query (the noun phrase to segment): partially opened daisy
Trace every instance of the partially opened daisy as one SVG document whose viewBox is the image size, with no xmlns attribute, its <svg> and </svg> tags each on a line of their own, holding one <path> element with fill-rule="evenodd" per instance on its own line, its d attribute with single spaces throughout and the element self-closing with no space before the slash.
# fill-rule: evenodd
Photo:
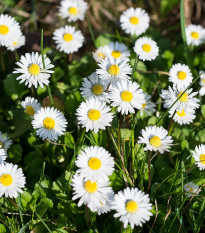
<svg viewBox="0 0 205 233">
<path fill-rule="evenodd" d="M 155 107 L 156 109 L 156 104 L 151 101 L 151 96 L 146 93 L 145 94 L 145 100 L 141 106 L 140 109 L 140 113 L 142 116 L 143 112 L 146 112 L 146 114 L 150 115 L 150 113 L 154 113 L 156 111 Z"/>
<path fill-rule="evenodd" d="M 113 118 L 113 113 L 110 112 L 111 110 L 112 109 L 105 104 L 107 103 L 96 98 L 91 98 L 83 102 L 82 102 L 78 108 L 76 113 L 78 122 L 84 127 L 86 128 L 86 132 L 90 131 L 88 130 L 93 130 L 97 133 L 100 129 L 105 129 L 106 126 L 110 126 Z"/>
<path fill-rule="evenodd" d="M 201 144 L 202 145 L 196 146 L 194 151 L 192 151 L 193 156 L 196 162 L 195 163 L 199 168 L 199 170 L 205 170 L 205 145 Z"/>
<path fill-rule="evenodd" d="M 191 109 L 185 109 L 187 110 L 181 109 L 183 110 L 176 110 L 178 111 L 171 109 L 169 112 L 170 119 L 174 114 L 173 120 L 179 124 L 182 125 L 186 124 L 190 124 L 196 117 L 196 115 L 195 111 L 190 108 Z"/>
<path fill-rule="evenodd" d="M 88 7 L 86 2 L 82 0 L 65 0 L 61 1 L 61 4 L 59 8 L 60 13 L 58 14 L 63 18 L 68 18 L 68 22 L 70 22 L 80 20 L 84 20 L 85 13 Z"/>
<path fill-rule="evenodd" d="M 25 100 L 21 102 L 21 106 L 25 109 L 26 113 L 33 119 L 34 114 L 41 108 L 41 106 L 38 102 L 38 100 L 32 97 L 26 97 L 26 99 Z"/>
<path fill-rule="evenodd" d="M 108 45 L 110 49 L 109 53 L 107 54 L 110 56 L 114 58 L 115 59 L 124 58 L 128 58 L 130 56 L 130 52 L 127 46 L 124 44 L 117 42 L 112 42 L 108 44 Z"/>
<path fill-rule="evenodd" d="M 165 151 L 169 151 L 170 147 L 171 146 L 173 141 L 171 136 L 168 136 L 168 131 L 162 127 L 150 126 L 147 127 L 141 131 L 142 136 L 139 137 L 138 143 L 146 144 L 144 150 L 155 151 L 155 152 L 159 151 L 162 155 L 164 152 Z"/>
<path fill-rule="evenodd" d="M 205 42 L 205 30 L 202 26 L 198 25 L 195 25 L 191 24 L 187 26 L 185 30 L 186 34 L 187 42 L 188 45 L 200 46 L 199 45 Z"/>
<path fill-rule="evenodd" d="M 8 43 L 7 48 L 8 50 L 13 51 L 23 46 L 24 44 L 25 46 L 25 36 L 21 34 L 19 35 L 15 38 L 14 38 Z"/>
<path fill-rule="evenodd" d="M 57 140 L 59 136 L 63 135 L 66 130 L 67 124 L 67 122 L 63 114 L 58 110 L 54 108 L 46 107 L 48 108 L 40 108 L 42 109 L 38 110 L 36 114 L 34 114 L 34 118 L 32 122 L 33 128 L 36 129 L 36 132 L 39 137 L 43 139 L 43 140 L 48 139 L 52 141 Z"/>
<path fill-rule="evenodd" d="M 12 144 L 12 140 L 8 138 L 10 137 L 7 136 L 7 134 L 5 134 L 0 131 L 0 145 L 3 150 L 4 148 L 5 153 L 7 154 L 8 149 L 9 149 Z"/>
<path fill-rule="evenodd" d="M 6 161 L 5 150 L 3 149 L 1 149 L 2 148 L 0 145 L 0 162 L 0 166 L 3 162 L 4 164 L 5 159 Z"/>
<path fill-rule="evenodd" d="M 180 88 L 184 88 L 188 87 L 191 82 L 192 82 L 193 78 L 190 70 L 188 66 L 187 65 L 178 63 L 172 66 L 169 72 L 169 81 L 173 83 L 175 85 L 180 89 Z"/>
<path fill-rule="evenodd" d="M 199 188 L 200 187 L 192 182 L 188 182 L 190 183 L 186 183 L 184 186 L 184 191 L 186 196 L 188 197 L 192 197 L 193 195 L 198 196 L 198 195 L 201 190 L 198 190 Z"/>
<path fill-rule="evenodd" d="M 17 165 L 7 163 L 5 164 L 0 164 L 0 196 L 1 198 L 4 194 L 6 198 L 7 197 L 13 198 L 12 197 L 16 198 L 18 195 L 18 193 L 23 193 L 22 188 L 26 187 L 25 186 L 25 177 L 22 171 L 22 169 L 17 167 Z"/>
<path fill-rule="evenodd" d="M 103 59 L 99 65 L 100 68 L 96 70 L 96 73 L 100 75 L 98 76 L 103 79 L 110 81 L 108 82 L 117 81 L 121 79 L 130 79 L 129 75 L 131 74 L 132 70 L 131 66 L 129 64 L 129 60 L 125 58 L 126 59 L 115 59 L 112 57 L 107 58 Z"/>
<path fill-rule="evenodd" d="M 100 61 L 106 57 L 108 57 L 111 52 L 111 50 L 106 44 L 105 46 L 101 46 L 95 50 L 95 52 L 93 54 L 93 58 L 94 58 L 96 62 L 102 62 Z"/>
<path fill-rule="evenodd" d="M 149 220 L 152 215 L 151 211 L 152 207 L 149 196 L 140 190 L 136 188 L 131 188 L 131 189 L 128 187 L 122 191 L 120 191 L 114 196 L 114 200 L 111 204 L 111 208 L 117 212 L 117 213 L 114 214 L 115 219 L 116 218 L 120 217 L 120 221 L 124 224 L 124 228 L 126 228 L 130 223 L 132 230 L 135 226 L 142 226 L 142 224 Z"/>
<path fill-rule="evenodd" d="M 136 82 L 132 82 L 128 80 L 123 80 L 119 81 L 114 85 L 110 88 L 109 97 L 109 98 L 112 103 L 111 105 L 118 108 L 116 109 L 123 114 L 134 113 L 135 111 L 135 109 L 140 109 L 142 105 L 145 101 L 145 96 L 142 90 L 138 88 L 140 87 L 139 86 Z"/>
<path fill-rule="evenodd" d="M 27 53 L 26 52 L 25 56 L 22 55 L 19 61 L 19 62 L 15 63 L 20 67 L 15 69 L 14 73 L 20 74 L 21 75 L 17 77 L 17 80 L 21 80 L 20 83 L 26 82 L 25 83 L 25 85 L 28 85 L 29 89 L 32 85 L 36 88 L 40 85 L 42 87 L 49 84 L 49 79 L 51 75 L 54 71 L 50 70 L 50 69 L 54 67 L 51 63 L 49 58 L 47 58 L 45 54 L 44 56 L 45 66 L 45 70 L 43 67 L 42 57 L 39 53 L 35 52 L 37 53 L 32 52 L 31 54 Z"/>
<path fill-rule="evenodd" d="M 98 98 L 99 99 L 107 102 L 109 101 L 107 97 L 108 95 L 107 91 L 108 87 L 108 83 L 109 84 L 107 80 L 102 80 L 101 77 L 100 79 L 96 73 L 92 73 L 92 74 L 83 80 L 82 87 L 80 88 L 82 96 L 87 99 L 94 97 Z"/>
<path fill-rule="evenodd" d="M 159 47 L 158 47 L 156 42 L 151 39 L 147 37 L 142 37 L 137 40 L 136 40 L 133 50 L 134 48 L 134 51 L 137 55 L 139 59 L 145 61 L 149 61 L 153 60 L 158 56 L 159 52 Z"/>
<path fill-rule="evenodd" d="M 148 14 L 143 9 L 139 8 L 134 9 L 132 7 L 123 12 L 123 13 L 120 17 L 120 21 L 122 29 L 128 34 L 134 35 L 138 36 L 145 32 L 148 28 L 150 19 Z"/>
<path fill-rule="evenodd" d="M 200 83 L 201 87 L 199 91 L 199 95 L 202 96 L 204 96 L 205 94 L 205 71 L 200 71 Z"/>
<path fill-rule="evenodd" d="M 105 203 L 102 203 L 102 201 L 100 207 L 98 207 L 95 209 L 93 209 L 93 212 L 97 212 L 98 216 L 99 215 L 110 212 L 111 210 L 111 203 L 112 203 L 114 199 L 114 195 L 113 192 L 110 192 L 110 196 L 109 194 L 108 197 L 105 201 Z"/>
<path fill-rule="evenodd" d="M 110 153 L 103 148 L 102 147 L 94 146 L 90 146 L 92 147 L 88 147 L 83 150 L 77 155 L 77 159 L 75 163 L 78 168 L 77 173 L 80 173 L 84 178 L 85 176 L 85 180 L 98 180 L 100 179 L 109 180 L 108 176 L 111 175 L 114 170 L 114 160 Z"/>
<path fill-rule="evenodd" d="M 84 37 L 81 32 L 80 30 L 76 30 L 75 27 L 70 26 L 66 25 L 66 26 L 55 30 L 53 34 L 53 38 L 55 42 L 56 46 L 58 50 L 63 52 L 67 54 L 73 53 L 78 51 L 80 47 L 82 47 L 84 41 Z"/>
</svg>

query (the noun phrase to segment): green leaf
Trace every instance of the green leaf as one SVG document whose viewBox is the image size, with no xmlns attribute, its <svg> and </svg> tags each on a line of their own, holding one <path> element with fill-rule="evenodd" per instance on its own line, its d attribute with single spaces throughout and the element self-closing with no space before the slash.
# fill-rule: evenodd
<svg viewBox="0 0 205 233">
<path fill-rule="evenodd" d="M 6 233 L 7 232 L 6 227 L 2 224 L 0 224 L 0 233 Z"/>
<path fill-rule="evenodd" d="M 125 185 L 123 177 L 121 172 L 116 170 L 111 174 L 113 175 L 109 176 L 109 179 L 111 183 L 111 186 L 115 192 L 120 190 L 123 189 L 124 185 Z"/>
<path fill-rule="evenodd" d="M 104 46 L 108 44 L 112 41 L 112 37 L 111 36 L 107 34 L 105 34 L 101 35 L 103 34 L 100 35 L 96 38 L 95 43 L 97 47 Z"/>
<path fill-rule="evenodd" d="M 12 162 L 16 164 L 17 163 L 20 161 L 21 161 L 22 153 L 22 148 L 20 144 L 14 144 L 16 145 L 12 145 L 9 149 L 8 152 L 8 156 L 12 161 Z"/>
<path fill-rule="evenodd" d="M 36 209 L 37 213 L 41 216 L 43 216 L 47 210 L 53 208 L 53 203 L 51 199 L 47 198 L 43 198 L 43 200 L 42 198 L 38 204 L 37 203 Z"/>
<path fill-rule="evenodd" d="M 125 128 L 121 129 L 121 138 L 125 140 L 129 140 L 131 137 L 131 130 L 129 129 L 125 129 L 127 128 L 123 129 Z"/>
<path fill-rule="evenodd" d="M 75 142 L 73 136 L 72 137 L 71 133 L 67 132 L 63 135 L 65 135 L 64 142 L 66 145 L 67 147 L 68 145 L 68 147 L 73 149 L 75 144 Z"/>
</svg>

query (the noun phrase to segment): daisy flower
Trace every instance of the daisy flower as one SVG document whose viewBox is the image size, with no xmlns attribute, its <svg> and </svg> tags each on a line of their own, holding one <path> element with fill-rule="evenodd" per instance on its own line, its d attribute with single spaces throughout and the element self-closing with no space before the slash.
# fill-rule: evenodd
<svg viewBox="0 0 205 233">
<path fill-rule="evenodd" d="M 72 182 L 72 186 L 74 191 L 73 195 L 72 200 L 80 199 L 78 203 L 79 208 L 82 204 L 83 204 L 87 205 L 90 209 L 91 211 L 95 211 L 97 207 L 98 209 L 103 203 L 104 205 L 106 201 L 113 193 L 112 188 L 107 186 L 111 183 L 102 179 L 97 181 L 98 180 L 88 180 L 86 181 L 81 175 L 77 174 L 76 173 L 73 177 Z"/>
<path fill-rule="evenodd" d="M 129 79 L 131 78 L 127 75 L 131 74 L 132 70 L 131 66 L 129 64 L 129 60 L 127 59 L 115 59 L 111 57 L 109 58 L 107 58 L 103 59 L 99 65 L 100 68 L 96 70 L 96 73 L 100 75 L 98 76 L 103 79 L 109 80 L 110 82 L 113 81 L 117 81 L 120 79 Z"/>
<path fill-rule="evenodd" d="M 204 43 L 205 39 L 205 30 L 202 26 L 198 25 L 195 25 L 191 24 L 187 26 L 185 30 L 186 33 L 187 43 L 189 45 L 199 46 L 200 44 Z"/>
<path fill-rule="evenodd" d="M 117 42 L 112 42 L 109 44 L 108 45 L 110 49 L 108 55 L 109 56 L 113 57 L 115 59 L 124 58 L 128 58 L 130 56 L 130 52 L 127 46 L 124 44 Z"/>
<path fill-rule="evenodd" d="M 175 85 L 180 89 L 180 88 L 184 88 L 188 87 L 190 83 L 191 83 L 193 78 L 190 70 L 188 66 L 183 64 L 182 64 L 179 63 L 172 66 L 169 72 L 169 81 L 173 83 Z"/>
<path fill-rule="evenodd" d="M 21 34 L 19 35 L 8 43 L 7 48 L 8 50 L 13 51 L 23 46 L 24 44 L 25 46 L 25 36 Z"/>
<path fill-rule="evenodd" d="M 108 176 L 111 175 L 114 169 L 114 160 L 110 153 L 103 148 L 101 147 L 96 146 L 92 146 L 86 148 L 80 152 L 81 153 L 77 155 L 77 159 L 75 163 L 78 168 L 77 173 L 80 173 L 84 178 L 85 176 L 85 180 L 98 180 L 100 179 L 109 180 Z"/>
<path fill-rule="evenodd" d="M 52 141 L 58 139 L 58 136 L 60 136 L 64 134 L 63 132 L 66 131 L 67 123 L 67 122 L 63 114 L 58 110 L 53 108 L 48 107 L 46 108 L 41 108 L 35 115 L 34 113 L 34 118 L 32 122 L 33 128 L 38 130 L 36 132 L 39 137 L 43 139 L 43 140 L 48 139 Z"/>
<path fill-rule="evenodd" d="M 156 104 L 151 101 L 151 96 L 146 93 L 145 94 L 145 100 L 143 104 L 141 105 L 140 109 L 140 113 L 142 116 L 143 112 L 146 112 L 149 116 L 151 112 L 152 113 L 154 113 L 156 111 L 155 107 L 156 109 Z"/>
<path fill-rule="evenodd" d="M 45 70 L 43 67 L 42 56 L 37 53 L 32 52 L 31 54 L 27 53 L 26 52 L 25 56 L 22 55 L 19 62 L 15 63 L 20 67 L 18 69 L 17 67 L 13 73 L 21 74 L 17 79 L 17 80 L 21 80 L 20 83 L 26 82 L 25 83 L 25 85 L 28 85 L 29 89 L 32 85 L 36 88 L 38 87 L 38 83 L 41 87 L 44 87 L 44 84 L 47 85 L 49 84 L 49 79 L 51 75 L 54 71 L 50 70 L 50 69 L 54 67 L 50 62 L 50 59 L 45 56 L 47 55 L 44 55 L 45 66 Z"/>
<path fill-rule="evenodd" d="M 0 149 L 0 165 L 3 164 L 6 158 L 5 154 L 5 150 L 3 149 Z M 1 148 L 1 145 L 0 147 Z"/>
<path fill-rule="evenodd" d="M 192 197 L 193 195 L 198 196 L 198 195 L 201 190 L 197 191 L 199 188 L 200 187 L 192 182 L 190 182 L 184 185 L 185 196 L 186 195 L 188 197 Z"/>
<path fill-rule="evenodd" d="M 84 20 L 85 13 L 87 9 L 87 3 L 82 0 L 66 0 L 62 1 L 60 6 L 59 9 L 60 13 L 58 14 L 63 18 L 68 18 L 68 22 L 70 22 L 80 20 Z"/>
<path fill-rule="evenodd" d="M 17 38 L 18 38 L 21 33 L 20 27 L 18 22 L 13 18 L 12 17 L 7 15 L 8 14 L 1 14 L 0 17 L 0 45 L 5 46 L 6 46 L 12 41 Z"/>
<path fill-rule="evenodd" d="M 114 217 L 120 217 L 120 221 L 124 224 L 124 228 L 126 228 L 130 223 L 132 230 L 136 224 L 137 227 L 138 226 L 142 226 L 142 224 L 149 220 L 152 215 L 151 211 L 152 207 L 149 196 L 140 190 L 136 188 L 131 188 L 131 189 L 128 187 L 122 191 L 120 191 L 114 196 L 114 200 L 111 204 L 111 208 L 117 212 L 117 213 L 114 214 Z"/>
<path fill-rule="evenodd" d="M 95 134 L 96 133 L 100 130 L 98 129 L 105 129 L 106 126 L 110 126 L 113 118 L 113 113 L 109 112 L 111 111 L 111 108 L 106 105 L 106 102 L 99 100 L 96 98 L 89 98 L 86 102 L 82 102 L 78 108 L 76 113 L 78 122 L 84 127 L 86 128 L 86 132 L 88 132 L 90 130 L 94 130 Z"/>
<path fill-rule="evenodd" d="M 102 201 L 100 207 L 96 207 L 96 209 L 93 209 L 93 212 L 97 212 L 98 216 L 99 215 L 110 212 L 111 210 L 111 203 L 113 202 L 114 198 L 114 194 L 113 192 L 109 192 L 111 193 L 109 194 L 107 200 L 106 198 L 105 203 L 102 203 Z"/>
<path fill-rule="evenodd" d="M 106 44 L 105 46 L 101 46 L 98 48 L 96 50 L 93 54 L 93 59 L 94 57 L 95 61 L 99 63 L 103 59 L 106 57 L 108 57 L 111 52 L 111 50 Z"/>
<path fill-rule="evenodd" d="M 172 117 L 174 113 L 175 113 L 174 117 L 173 118 L 174 121 L 181 125 L 188 124 L 190 124 L 196 117 L 195 111 L 191 109 L 185 109 L 187 110 L 182 109 L 181 111 L 177 110 L 176 113 L 175 110 L 171 109 L 169 112 L 170 119 Z"/>
<path fill-rule="evenodd" d="M 5 150 L 5 154 L 7 154 L 7 150 L 9 149 L 12 144 L 12 140 L 10 140 L 8 136 L 6 135 L 8 134 L 3 134 L 0 130 L 0 144 L 1 148 Z"/>
<path fill-rule="evenodd" d="M 135 111 L 135 109 L 140 109 L 142 105 L 145 101 L 145 96 L 142 90 L 138 88 L 140 87 L 139 86 L 136 82 L 132 82 L 128 80 L 123 80 L 119 81 L 114 85 L 110 88 L 109 97 L 109 98 L 112 103 L 111 105 L 114 107 L 117 107 L 117 110 L 123 114 L 134 113 Z"/>
<path fill-rule="evenodd" d="M 17 167 L 17 165 L 7 163 L 5 164 L 0 164 L 0 196 L 1 198 L 4 194 L 6 196 L 4 197 L 16 198 L 18 195 L 18 193 L 23 193 L 22 188 L 26 187 L 25 186 L 25 177 L 22 171 L 22 169 Z"/>
<path fill-rule="evenodd" d="M 87 99 L 92 98 L 90 97 L 95 97 L 99 99 L 107 102 L 109 101 L 107 97 L 108 93 L 106 92 L 108 87 L 109 82 L 108 84 L 107 80 L 104 80 L 100 79 L 96 73 L 92 73 L 92 74 L 83 80 L 82 87 L 80 88 L 82 96 Z"/>
<path fill-rule="evenodd" d="M 134 52 L 138 55 L 139 59 L 145 61 L 149 61 L 153 60 L 157 57 L 159 53 L 159 49 L 156 42 L 151 39 L 147 37 L 142 37 L 137 40 L 136 40 L 133 50 L 134 48 Z"/>
<path fill-rule="evenodd" d="M 196 162 L 195 163 L 199 168 L 199 170 L 205 170 L 205 145 L 201 144 L 201 145 L 195 147 L 195 151 L 192 151 L 193 156 Z"/>
<path fill-rule="evenodd" d="M 205 94 L 205 71 L 200 71 L 200 83 L 201 87 L 199 91 L 199 95 L 202 96 L 204 96 Z"/>
<path fill-rule="evenodd" d="M 84 37 L 81 32 L 80 30 L 76 30 L 75 27 L 70 26 L 66 25 L 66 26 L 55 30 L 53 34 L 53 38 L 57 46 L 56 46 L 58 50 L 68 54 L 78 51 L 80 47 L 82 47 L 84 41 Z"/>
<path fill-rule="evenodd" d="M 169 151 L 170 146 L 171 146 L 173 141 L 171 136 L 168 136 L 168 131 L 162 127 L 150 126 L 147 127 L 141 131 L 142 137 L 140 135 L 138 142 L 139 143 L 146 144 L 144 150 L 155 151 L 155 152 L 158 151 L 162 154 L 165 152 L 163 151 Z"/>
<path fill-rule="evenodd" d="M 123 12 L 123 13 L 120 17 L 120 21 L 122 29 L 128 34 L 134 35 L 138 36 L 145 32 L 148 28 L 150 19 L 148 14 L 143 9 L 139 8 L 134 9 L 132 7 Z"/>
<path fill-rule="evenodd" d="M 25 101 L 23 101 L 21 102 L 21 106 L 25 109 L 26 113 L 33 119 L 34 114 L 41 108 L 41 106 L 35 98 L 31 97 L 26 97 Z"/>
</svg>

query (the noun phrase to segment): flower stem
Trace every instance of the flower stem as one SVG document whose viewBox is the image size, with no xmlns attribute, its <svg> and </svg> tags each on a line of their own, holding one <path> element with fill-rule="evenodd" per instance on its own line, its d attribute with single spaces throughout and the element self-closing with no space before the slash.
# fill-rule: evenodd
<svg viewBox="0 0 205 233">
<path fill-rule="evenodd" d="M 89 19 L 86 13 L 85 17 L 86 15 L 86 19 L 88 24 L 89 31 L 91 35 L 92 40 L 95 47 L 97 47 L 95 42 L 95 38 L 91 24 Z"/>
</svg>

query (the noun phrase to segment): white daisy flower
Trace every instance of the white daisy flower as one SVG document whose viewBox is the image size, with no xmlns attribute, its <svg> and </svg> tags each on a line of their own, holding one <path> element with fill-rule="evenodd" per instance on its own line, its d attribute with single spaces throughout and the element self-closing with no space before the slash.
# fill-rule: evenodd
<svg viewBox="0 0 205 233">
<path fill-rule="evenodd" d="M 105 46 L 101 46 L 95 50 L 94 54 L 93 52 L 93 57 L 95 60 L 95 61 L 99 63 L 99 61 L 100 63 L 103 58 L 104 60 L 104 58 L 109 56 L 111 50 L 106 44 Z"/>
<path fill-rule="evenodd" d="M 187 43 L 189 45 L 199 46 L 200 44 L 204 43 L 205 39 L 205 30 L 202 26 L 198 25 L 195 25 L 191 24 L 187 26 L 185 30 L 186 33 Z"/>
<path fill-rule="evenodd" d="M 174 117 L 173 118 L 174 121 L 181 125 L 188 124 L 190 124 L 196 117 L 195 111 L 191 109 L 187 109 L 187 110 L 182 109 L 181 111 L 177 110 L 176 113 L 175 110 L 171 109 L 169 112 L 170 119 L 172 117 L 174 113 L 175 113 Z"/>
<path fill-rule="evenodd" d="M 192 182 L 190 182 L 184 185 L 185 196 L 186 195 L 188 197 L 192 197 L 193 195 L 198 196 L 198 195 L 201 190 L 197 191 L 199 188 L 200 187 Z"/>
<path fill-rule="evenodd" d="M 158 47 L 156 42 L 151 39 L 147 37 L 142 37 L 138 39 L 137 39 L 134 46 L 134 52 L 138 55 L 139 59 L 145 61 L 149 61 L 153 60 L 158 56 L 159 52 L 159 47 Z"/>
<path fill-rule="evenodd" d="M 25 186 L 25 177 L 22 171 L 22 169 L 17 167 L 17 165 L 7 163 L 5 164 L 0 164 L 0 196 L 1 198 L 4 194 L 6 196 L 4 197 L 16 198 L 18 195 L 18 193 L 23 193 L 22 188 L 26 187 Z"/>
<path fill-rule="evenodd" d="M 95 207 L 97 208 L 92 210 L 93 212 L 97 212 L 98 216 L 99 215 L 110 212 L 111 210 L 111 203 L 112 203 L 114 199 L 114 194 L 112 190 L 108 196 L 108 199 L 105 200 L 105 203 L 102 203 L 102 201 L 100 207 Z"/>
<path fill-rule="evenodd" d="M 80 30 L 76 30 L 75 27 L 69 26 L 66 25 L 66 26 L 55 30 L 53 34 L 53 38 L 56 44 L 56 47 L 58 50 L 68 54 L 73 53 L 78 51 L 80 47 L 82 47 L 84 41 L 84 37 L 81 32 Z"/>
<path fill-rule="evenodd" d="M 113 113 L 109 112 L 111 111 L 111 108 L 106 105 L 106 102 L 101 101 L 96 98 L 91 98 L 87 100 L 85 101 L 87 102 L 82 102 L 78 108 L 76 113 L 78 122 L 84 127 L 86 128 L 86 132 L 90 131 L 88 130 L 93 130 L 97 133 L 100 129 L 105 129 L 106 126 L 110 126 L 113 118 Z"/>
<path fill-rule="evenodd" d="M 156 104 L 151 101 L 151 96 L 146 93 L 145 94 L 145 100 L 143 104 L 141 105 L 140 109 L 140 113 L 142 116 L 143 112 L 146 112 L 146 114 L 151 115 L 150 113 L 154 113 L 156 111 L 155 107 L 156 109 Z"/>
<path fill-rule="evenodd" d="M 120 21 L 122 29 L 128 34 L 134 35 L 138 36 L 145 32 L 148 28 L 150 19 L 148 14 L 143 9 L 139 8 L 134 9 L 132 7 L 123 12 L 123 13 L 120 17 Z"/>
<path fill-rule="evenodd" d="M 7 48 L 8 50 L 13 51 L 23 46 L 24 44 L 25 46 L 25 36 L 21 34 L 19 35 L 8 43 Z"/>
<path fill-rule="evenodd" d="M 205 145 L 201 144 L 201 145 L 195 147 L 195 151 L 192 151 L 193 155 L 194 158 L 196 162 L 195 163 L 199 168 L 199 170 L 205 170 Z"/>
<path fill-rule="evenodd" d="M 18 22 L 12 17 L 7 15 L 8 14 L 1 14 L 0 17 L 0 45 L 5 46 L 6 46 L 12 41 L 17 38 L 18 38 L 21 33 L 20 27 Z"/>
<path fill-rule="evenodd" d="M 25 101 L 23 101 L 21 102 L 21 106 L 25 109 L 26 113 L 33 119 L 34 114 L 41 108 L 41 106 L 38 102 L 38 100 L 32 97 L 26 97 Z"/>
<path fill-rule="evenodd" d="M 77 159 L 75 163 L 78 168 L 77 173 L 80 173 L 84 178 L 85 176 L 85 180 L 98 180 L 100 179 L 109 180 L 108 176 L 111 175 L 114 170 L 114 160 L 110 153 L 103 148 L 101 147 L 96 146 L 92 146 L 86 148 L 80 152 L 81 153 L 77 155 Z"/>
<path fill-rule="evenodd" d="M 61 4 L 59 8 L 60 13 L 58 14 L 63 18 L 68 18 L 68 22 L 70 22 L 80 20 L 84 20 L 85 13 L 87 9 L 87 3 L 82 0 L 64 0 L 65 1 L 61 1 Z"/>
<path fill-rule="evenodd" d="M 106 80 L 113 81 L 117 81 L 120 79 L 129 79 L 131 78 L 127 75 L 131 74 L 132 70 L 131 66 L 129 64 L 129 60 L 127 59 L 115 59 L 111 57 L 109 58 L 107 58 L 103 59 L 99 65 L 100 68 L 96 70 L 96 73 L 99 74 L 99 77 Z"/>
<path fill-rule="evenodd" d="M 113 57 L 115 59 L 124 58 L 128 58 L 130 56 L 130 52 L 127 46 L 124 44 L 117 42 L 112 42 L 109 44 L 108 45 L 110 49 L 108 55 L 109 56 Z"/>
<path fill-rule="evenodd" d="M 3 134 L 0 130 L 0 144 L 1 148 L 5 150 L 5 154 L 7 154 L 7 150 L 9 149 L 12 144 L 12 140 L 10 140 L 8 136 L 6 135 L 8 134 Z"/>
<path fill-rule="evenodd" d="M 162 127 L 150 126 L 147 127 L 141 131 L 142 137 L 140 135 L 138 142 L 139 143 L 146 144 L 144 150 L 155 151 L 155 152 L 158 151 L 162 154 L 165 152 L 163 151 L 169 151 L 170 146 L 171 146 L 173 141 L 171 136 L 168 136 L 168 131 Z"/>
<path fill-rule="evenodd" d="M 117 110 L 122 114 L 135 113 L 135 109 L 140 109 L 142 105 L 145 101 L 145 96 L 142 90 L 138 88 L 140 87 L 139 86 L 136 82 L 132 82 L 128 80 L 122 80 L 120 81 L 119 81 L 114 85 L 110 88 L 109 97 L 109 98 L 112 103 L 111 105 L 114 107 L 117 107 Z"/>
<path fill-rule="evenodd" d="M 26 53 L 25 56 L 22 55 L 19 62 L 15 63 L 20 67 L 18 69 L 17 67 L 13 73 L 21 74 L 17 79 L 17 80 L 21 80 L 20 83 L 26 82 L 25 83 L 25 85 L 28 85 L 29 89 L 32 85 L 36 88 L 38 87 L 38 83 L 41 87 L 44 87 L 44 84 L 47 85 L 49 84 L 49 79 L 51 75 L 54 71 L 50 70 L 50 69 L 54 67 L 50 62 L 50 59 L 45 56 L 47 55 L 44 55 L 45 66 L 45 70 L 43 67 L 42 57 L 39 53 L 35 52 L 37 53 L 32 52 L 32 54 Z"/>
<path fill-rule="evenodd" d="M 175 85 L 180 89 L 181 88 L 185 88 L 189 86 L 190 83 L 191 85 L 192 79 L 193 79 L 192 74 L 188 66 L 187 65 L 178 63 L 172 66 L 169 72 L 169 81 L 173 83 Z"/>
<path fill-rule="evenodd" d="M 201 71 L 199 72 L 200 74 L 200 83 L 201 87 L 199 91 L 199 95 L 202 96 L 204 96 L 205 94 L 205 71 Z"/>
<path fill-rule="evenodd" d="M 92 98 L 90 97 L 95 97 L 99 99 L 107 102 L 109 101 L 107 97 L 108 93 L 106 92 L 108 88 L 108 84 L 109 84 L 107 80 L 104 80 L 100 79 L 96 73 L 92 73 L 92 74 L 83 80 L 82 87 L 80 88 L 82 96 L 87 99 Z"/>
<path fill-rule="evenodd" d="M 137 227 L 138 226 L 142 226 L 142 224 L 149 220 L 152 215 L 151 211 L 152 207 L 149 196 L 140 190 L 136 188 L 131 188 L 131 189 L 128 187 L 122 191 L 120 191 L 116 194 L 115 194 L 113 203 L 111 203 L 111 208 L 117 212 L 114 216 L 116 218 L 120 217 L 120 221 L 124 224 L 124 228 L 126 228 L 130 223 L 132 230 L 136 224 Z"/>
<path fill-rule="evenodd" d="M 198 103 L 199 101 L 200 100 L 194 97 L 195 96 L 199 93 L 197 92 L 193 92 L 192 94 L 192 89 L 188 89 L 181 97 L 182 92 L 183 94 L 184 89 L 180 89 L 175 86 L 173 86 L 173 90 L 169 85 L 169 89 L 167 90 L 162 90 L 162 92 L 161 96 L 164 100 L 165 101 L 164 106 L 165 108 L 169 108 L 180 96 L 180 98 L 172 108 L 172 110 L 182 111 L 184 108 L 184 111 L 189 111 L 189 109 L 193 109 L 194 110 L 200 106 Z"/>
<path fill-rule="evenodd" d="M 48 107 L 46 108 L 41 108 L 35 115 L 34 113 L 34 118 L 32 122 L 33 128 L 38 130 L 36 132 L 39 137 L 43 139 L 43 140 L 48 139 L 52 141 L 57 140 L 59 135 L 60 136 L 63 135 L 66 130 L 67 124 L 67 122 L 63 114 L 58 110 L 53 108 Z"/>
<path fill-rule="evenodd" d="M 76 173 L 73 177 L 72 182 L 73 189 L 74 191 L 73 195 L 72 200 L 80 199 L 78 203 L 79 208 L 82 204 L 83 204 L 87 205 L 90 209 L 92 211 L 96 211 L 96 207 L 97 208 L 101 207 L 102 204 L 105 204 L 106 200 L 113 194 L 112 188 L 107 186 L 111 183 L 102 179 L 97 181 L 95 180 L 88 180 L 86 181 L 81 175 L 77 174 Z"/>
<path fill-rule="evenodd" d="M 6 156 L 5 151 L 3 148 L 2 150 L 0 145 L 0 166 L 2 164 L 3 164 L 6 159 L 6 158 L 5 154 Z"/>
</svg>

